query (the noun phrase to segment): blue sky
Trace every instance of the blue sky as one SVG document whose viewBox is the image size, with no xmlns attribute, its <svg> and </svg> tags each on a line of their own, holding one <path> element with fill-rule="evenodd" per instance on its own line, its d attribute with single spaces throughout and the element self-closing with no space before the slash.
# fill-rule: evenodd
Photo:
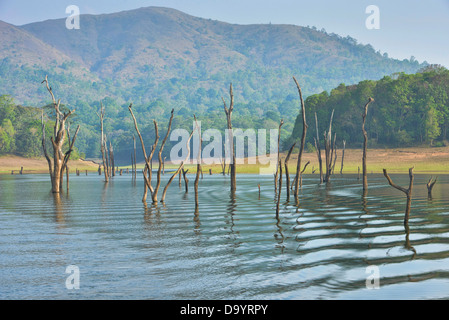
<svg viewBox="0 0 449 320">
<path fill-rule="evenodd" d="M 377 50 L 388 53 L 390 57 L 401 59 L 414 57 L 420 62 L 424 61 L 441 64 L 449 68 L 449 0 L 369 0 L 317 0 L 313 1 L 293 0 L 156 0 L 149 1 L 141 0 L 38 0 L 0 0 L 0 20 L 16 25 L 51 19 L 68 17 L 64 10 L 70 5 L 77 5 L 80 9 L 81 14 L 94 14 L 109 13 L 149 6 L 160 6 L 174 8 L 195 16 L 239 24 L 268 23 L 311 26 L 344 36 L 349 35 L 364 44 L 370 44 Z M 369 15 L 365 11 L 368 5 L 376 5 L 380 12 L 380 29 L 366 29 L 365 22 Z"/>
</svg>

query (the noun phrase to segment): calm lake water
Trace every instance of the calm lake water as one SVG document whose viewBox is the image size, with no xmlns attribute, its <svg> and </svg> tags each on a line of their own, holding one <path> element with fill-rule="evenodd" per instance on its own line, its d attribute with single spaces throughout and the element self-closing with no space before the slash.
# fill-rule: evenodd
<svg viewBox="0 0 449 320">
<path fill-rule="evenodd" d="M 405 195 L 389 186 L 382 175 L 369 175 L 369 192 L 365 202 L 361 198 L 361 184 L 356 175 L 335 175 L 328 186 L 317 184 L 318 175 L 304 175 L 299 207 L 293 202 L 285 203 L 285 188 L 282 196 L 283 202 L 277 219 L 272 176 L 242 175 L 237 176 L 237 192 L 234 199 L 229 194 L 229 177 L 205 175 L 200 182 L 199 211 L 195 214 L 193 179 L 191 175 L 188 195 L 179 187 L 177 177 L 170 188 L 166 204 L 144 206 L 142 202 L 143 181 L 132 182 L 131 175 L 115 176 L 107 186 L 99 175 L 71 176 L 70 192 L 55 198 L 50 192 L 49 175 L 0 175 L 0 299 L 432 299 L 449 298 L 449 198 L 448 193 L 449 175 L 440 175 L 433 191 L 433 200 L 428 200 L 426 185 L 429 175 L 416 175 L 408 235 L 403 226 Z M 70 264 L 79 267 L 79 290 L 66 289 L 66 269 Z M 367 266 L 377 266 L 380 275 L 379 289 L 367 289 Z M 393 182 L 408 187 L 408 175 L 391 175 Z M 169 177 L 166 173 L 162 189 Z M 259 199 L 258 182 L 262 191 Z"/>
</svg>

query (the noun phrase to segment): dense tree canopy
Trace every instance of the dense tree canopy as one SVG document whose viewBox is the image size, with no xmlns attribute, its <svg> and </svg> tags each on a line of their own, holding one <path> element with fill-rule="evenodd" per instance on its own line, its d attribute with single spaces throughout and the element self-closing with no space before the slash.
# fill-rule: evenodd
<svg viewBox="0 0 449 320">
<path fill-rule="evenodd" d="M 441 146 L 448 137 L 449 115 L 449 71 L 441 66 L 432 65 L 424 68 L 415 74 L 408 74 L 400 73 L 385 77 L 377 81 L 363 81 L 355 85 L 346 86 L 342 84 L 331 91 L 309 96 L 306 100 L 305 104 L 310 117 L 317 113 L 320 133 L 326 130 L 331 112 L 335 109 L 333 130 L 337 133 L 338 141 L 346 140 L 349 147 L 358 147 L 362 144 L 361 125 L 361 116 L 363 112 L 363 107 L 369 97 L 373 97 L 375 101 L 370 108 L 366 125 L 371 146 L 384 146 L 388 147 L 425 145 L 430 146 Z M 299 139 L 302 123 L 299 115 L 296 120 L 292 135 L 285 143 L 284 148 Z M 313 133 L 308 138 L 308 142 L 313 142 Z M 314 124 L 311 130 L 315 130 Z"/>
</svg>

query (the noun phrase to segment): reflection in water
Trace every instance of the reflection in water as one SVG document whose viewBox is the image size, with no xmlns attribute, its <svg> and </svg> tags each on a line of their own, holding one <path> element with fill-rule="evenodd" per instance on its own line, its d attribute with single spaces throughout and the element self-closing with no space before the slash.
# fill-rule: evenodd
<svg viewBox="0 0 449 320">
<path fill-rule="evenodd" d="M 50 192 L 49 195 L 53 201 L 54 212 L 55 222 L 56 222 L 58 227 L 63 229 L 66 225 L 66 213 L 64 209 L 64 206 L 62 198 L 64 197 L 64 195 L 60 193 L 56 193 Z"/>
<path fill-rule="evenodd" d="M 230 199 L 227 206 L 227 214 L 225 222 L 229 227 L 230 232 L 229 233 L 229 239 L 232 240 L 232 247 L 238 247 L 240 243 L 236 242 L 237 238 L 238 231 L 234 231 L 235 222 L 234 219 L 235 213 L 237 210 L 236 191 L 232 189 L 229 193 L 230 195 Z"/>
</svg>

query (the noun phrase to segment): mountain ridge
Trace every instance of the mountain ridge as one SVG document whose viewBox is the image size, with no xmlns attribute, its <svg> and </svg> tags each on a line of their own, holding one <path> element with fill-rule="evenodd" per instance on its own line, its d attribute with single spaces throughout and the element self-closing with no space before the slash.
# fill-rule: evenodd
<svg viewBox="0 0 449 320">
<path fill-rule="evenodd" d="M 79 31 L 65 29 L 65 19 L 52 19 L 14 27 L 34 37 L 52 48 L 71 61 L 66 62 L 72 74 L 84 74 L 91 84 L 96 83 L 100 88 L 98 100 L 103 98 L 102 93 L 110 95 L 124 102 L 132 96 L 123 97 L 123 91 L 138 95 L 135 99 L 143 103 L 149 102 L 160 96 L 164 100 L 177 101 L 176 94 L 170 93 L 170 88 L 155 91 L 154 87 L 170 87 L 169 81 L 195 92 L 203 87 L 219 91 L 231 81 L 237 82 L 248 81 L 242 87 L 243 100 L 249 102 L 255 90 L 266 92 L 268 87 L 273 87 L 273 92 L 261 94 L 257 102 L 272 98 L 279 99 L 286 90 L 280 86 L 288 86 L 293 75 L 301 80 L 305 95 L 331 89 L 341 83 L 354 83 L 367 79 L 379 79 L 383 76 L 396 72 L 414 73 L 424 65 L 414 61 L 391 59 L 376 53 L 370 45 L 360 45 L 353 39 L 291 24 L 234 24 L 193 16 L 174 9 L 162 7 L 144 7 L 136 9 L 101 15 L 81 14 Z M 38 64 L 42 72 L 60 65 Z M 29 92 L 27 99 L 36 102 L 35 98 Z M 39 99 L 44 99 L 43 92 L 38 90 Z M 11 39 L 4 39 L 6 43 L 11 45 Z M 216 99 L 221 94 L 210 94 Z M 250 93 L 243 92 L 246 86 Z M 89 97 L 95 96 L 90 92 Z"/>
</svg>

